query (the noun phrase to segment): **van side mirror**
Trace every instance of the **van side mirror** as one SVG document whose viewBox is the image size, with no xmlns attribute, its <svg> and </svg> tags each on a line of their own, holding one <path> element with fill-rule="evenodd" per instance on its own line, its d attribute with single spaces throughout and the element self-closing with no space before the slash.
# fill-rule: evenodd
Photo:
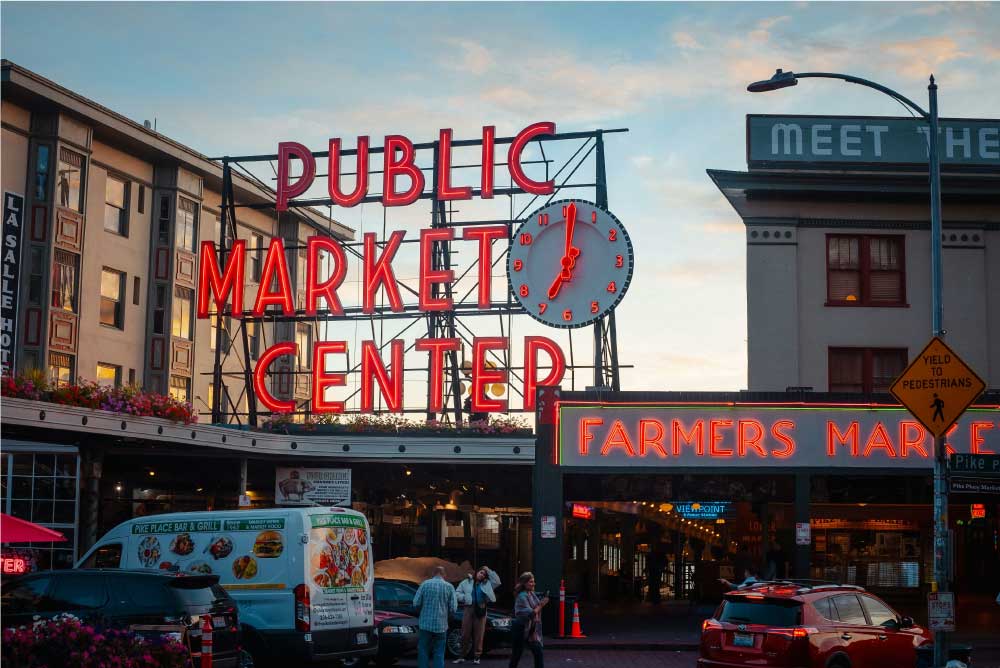
<svg viewBox="0 0 1000 668">
<path fill-rule="evenodd" d="M 900 619 L 899 626 L 902 629 L 911 628 L 915 625 L 914 621 L 911 617 L 905 616 Z"/>
</svg>

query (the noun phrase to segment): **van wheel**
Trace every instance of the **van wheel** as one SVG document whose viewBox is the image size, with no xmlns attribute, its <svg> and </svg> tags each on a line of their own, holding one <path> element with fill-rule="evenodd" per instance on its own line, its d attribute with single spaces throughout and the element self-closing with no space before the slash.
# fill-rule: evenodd
<svg viewBox="0 0 1000 668">
<path fill-rule="evenodd" d="M 459 658 L 462 650 L 462 632 L 460 628 L 450 628 L 447 633 L 446 638 L 446 648 L 449 658 Z"/>
</svg>

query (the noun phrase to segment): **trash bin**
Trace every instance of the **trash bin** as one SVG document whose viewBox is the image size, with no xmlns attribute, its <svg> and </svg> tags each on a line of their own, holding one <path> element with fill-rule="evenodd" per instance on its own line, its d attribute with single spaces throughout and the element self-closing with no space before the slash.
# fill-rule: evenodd
<svg viewBox="0 0 1000 668">
<path fill-rule="evenodd" d="M 956 659 L 962 662 L 971 667 L 972 653 L 972 645 L 957 643 L 950 643 L 948 660 Z M 916 648 L 916 668 L 934 668 L 934 648 L 933 644 L 926 644 Z"/>
</svg>

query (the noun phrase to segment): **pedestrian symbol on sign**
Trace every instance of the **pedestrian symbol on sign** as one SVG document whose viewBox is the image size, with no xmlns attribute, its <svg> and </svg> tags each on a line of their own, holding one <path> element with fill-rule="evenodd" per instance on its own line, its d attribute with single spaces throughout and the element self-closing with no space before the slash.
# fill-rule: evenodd
<svg viewBox="0 0 1000 668">
<path fill-rule="evenodd" d="M 944 401 L 939 397 L 937 393 L 933 393 L 934 400 L 930 407 L 934 409 L 932 421 L 937 421 L 939 418 L 943 423 L 944 419 L 943 412 L 944 405 Z"/>
</svg>

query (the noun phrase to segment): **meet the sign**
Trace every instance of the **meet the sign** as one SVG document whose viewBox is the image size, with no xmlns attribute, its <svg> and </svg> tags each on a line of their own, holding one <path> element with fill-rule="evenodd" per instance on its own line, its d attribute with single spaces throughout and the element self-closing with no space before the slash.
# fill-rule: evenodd
<svg viewBox="0 0 1000 668">
<path fill-rule="evenodd" d="M 0 316 L 0 372 L 7 374 L 14 372 L 16 350 L 17 321 L 22 235 L 24 199 L 22 195 L 5 191 L 3 208 L 2 243 L 2 258 L 0 258 Z"/>
<path fill-rule="evenodd" d="M 949 468 L 952 473 L 974 473 L 991 477 L 995 476 L 1000 477 L 1000 454 L 971 454 L 957 453 L 951 455 Z"/>
<path fill-rule="evenodd" d="M 613 467 L 844 467 L 929 469 L 933 464 L 933 436 L 903 408 L 872 408 L 866 405 L 840 406 L 793 407 L 770 405 L 682 405 L 562 404 L 558 412 L 559 461 L 562 466 Z M 948 452 L 987 454 L 1000 452 L 1000 407 L 971 408 L 946 434 Z"/>
<path fill-rule="evenodd" d="M 819 168 L 836 165 L 926 165 L 928 161 L 928 124 L 917 118 L 867 117 L 838 117 L 747 115 L 747 156 L 750 167 L 766 167 L 792 163 L 799 167 L 811 164 Z M 1000 168 L 1000 120 L 941 119 L 939 134 L 940 159 L 943 166 Z"/>
</svg>

